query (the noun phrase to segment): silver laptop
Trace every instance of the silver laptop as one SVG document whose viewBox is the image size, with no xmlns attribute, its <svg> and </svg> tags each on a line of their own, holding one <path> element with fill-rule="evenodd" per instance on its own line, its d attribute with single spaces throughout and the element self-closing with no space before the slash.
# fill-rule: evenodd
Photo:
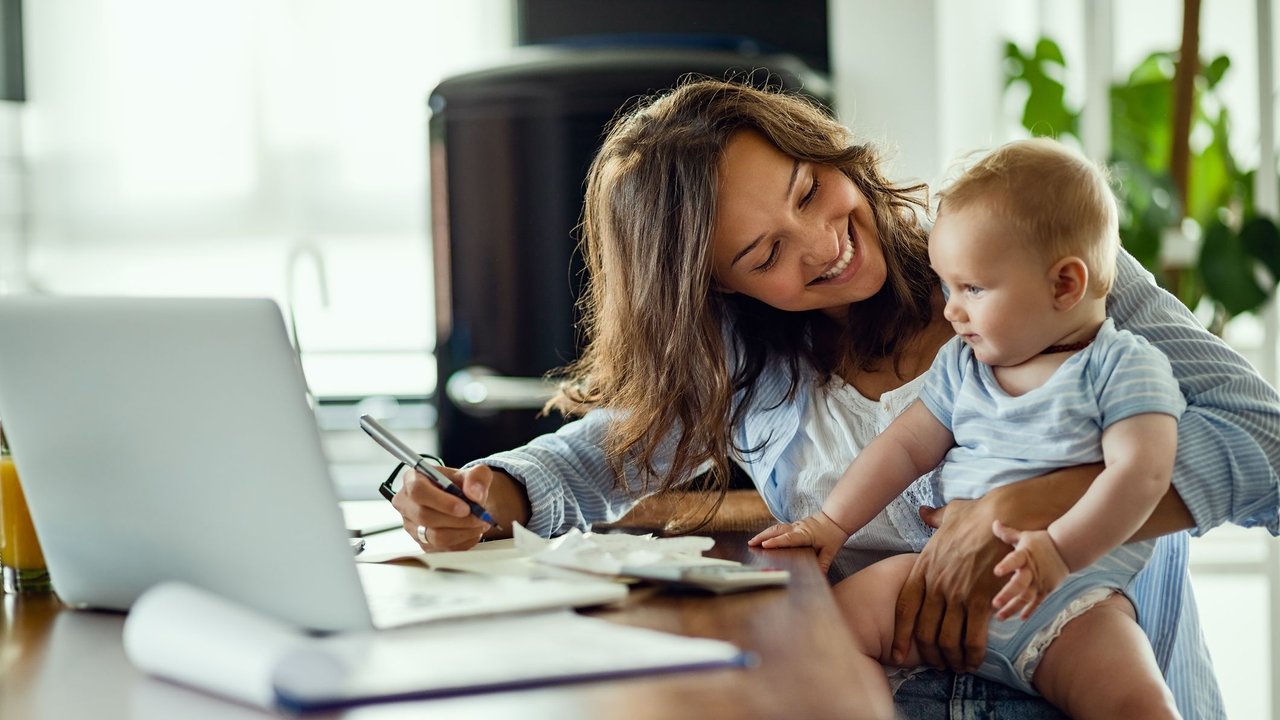
<svg viewBox="0 0 1280 720">
<path fill-rule="evenodd" d="M 69 605 L 124 610 L 148 587 L 163 580 L 183 580 L 302 627 L 323 631 L 353 630 L 492 611 L 592 604 L 618 599 L 626 590 L 606 583 L 539 581 L 511 587 L 512 579 L 447 576 L 415 568 L 371 567 L 368 571 L 413 573 L 383 586 L 395 586 L 394 597 L 380 596 L 371 604 L 362 587 L 297 360 L 275 302 L 263 299 L 12 297 L 0 299 L 0 416 L 11 446 L 56 592 Z"/>
</svg>

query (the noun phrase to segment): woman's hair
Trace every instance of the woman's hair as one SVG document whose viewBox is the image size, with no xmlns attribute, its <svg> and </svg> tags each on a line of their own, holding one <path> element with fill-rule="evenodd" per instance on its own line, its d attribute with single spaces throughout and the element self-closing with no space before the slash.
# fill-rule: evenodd
<svg viewBox="0 0 1280 720">
<path fill-rule="evenodd" d="M 731 432 L 750 406 L 757 380 L 768 362 L 784 362 L 790 371 L 790 397 L 798 389 L 802 362 L 827 375 L 846 367 L 867 368 L 895 357 L 898 340 L 924 328 L 930 322 L 936 279 L 928 265 L 927 238 L 917 216 L 924 206 L 924 186 L 894 187 L 880 174 L 878 155 L 868 146 L 854 144 L 847 130 L 816 103 L 798 94 L 719 80 L 690 79 L 616 117 L 589 170 L 581 229 L 590 287 L 581 300 L 586 346 L 548 407 L 573 415 L 598 407 L 616 409 L 605 439 L 605 453 L 619 480 L 625 463 L 645 474 L 645 488 L 666 491 L 684 484 L 710 464 L 709 486 L 720 491 L 704 520 L 714 512 L 728 485 L 730 456 L 758 451 L 735 444 Z M 844 172 L 871 204 L 888 268 L 887 282 L 875 296 L 853 306 L 845 331 L 819 311 L 784 312 L 742 295 L 716 292 L 712 275 L 712 244 L 720 162 L 728 139 L 740 130 L 753 129 L 794 159 L 832 166 Z M 659 457 L 670 457 L 670 465 L 656 466 Z"/>
<path fill-rule="evenodd" d="M 1110 189 L 1106 170 L 1063 144 L 1045 137 L 1010 142 L 980 157 L 939 194 L 939 213 L 950 213 L 976 206 L 993 214 L 1008 225 L 1012 237 L 1023 242 L 1050 264 L 1069 256 L 1081 257 L 1089 270 L 1089 290 L 1096 297 L 1105 297 L 1114 281 L 1116 257 L 1120 243 L 1116 200 Z"/>
</svg>

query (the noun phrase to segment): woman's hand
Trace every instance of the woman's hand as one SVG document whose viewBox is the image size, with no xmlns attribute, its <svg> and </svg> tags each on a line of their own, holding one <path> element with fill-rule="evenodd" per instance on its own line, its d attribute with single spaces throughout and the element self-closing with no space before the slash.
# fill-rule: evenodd
<svg viewBox="0 0 1280 720">
<path fill-rule="evenodd" d="M 813 546 L 817 552 L 817 560 L 820 570 L 825 574 L 844 543 L 848 540 L 849 534 L 824 512 L 819 512 L 794 523 L 778 523 L 759 533 L 748 541 L 749 546 L 760 546 L 769 549 Z"/>
<path fill-rule="evenodd" d="M 401 487 L 392 500 L 392 504 L 403 517 L 405 530 L 426 550 L 464 550 L 476 545 L 490 528 L 489 524 L 471 515 L 469 507 L 458 498 L 446 492 L 416 471 L 407 468 L 403 471 Z M 466 496 L 483 505 L 489 499 L 491 487 L 496 482 L 517 485 L 511 477 L 500 471 L 481 465 L 464 470 L 441 468 L 462 490 Z M 495 506 L 487 506 L 501 522 L 512 514 L 500 512 Z"/>
<path fill-rule="evenodd" d="M 900 594 L 896 610 L 892 658 L 900 663 L 914 639 L 926 664 L 965 672 L 976 668 L 985 656 L 987 631 L 994 596 L 1004 582 L 994 574 L 994 567 L 1012 548 L 991 533 L 995 521 L 1026 530 L 1042 530 L 1073 506 L 1103 469 L 1101 463 L 1071 467 L 996 488 L 976 501 L 955 500 L 942 508 L 920 508 L 923 522 L 938 529 L 921 553 Z M 1135 538 L 1141 538 L 1186 527 L 1189 515 L 1177 494 L 1170 490 Z"/>
<path fill-rule="evenodd" d="M 900 593 L 896 608 L 892 658 L 895 663 L 903 663 L 913 639 L 925 664 L 935 667 L 947 667 L 957 672 L 968 672 L 977 669 L 985 655 L 988 624 L 992 611 L 992 599 L 1003 583 L 993 572 L 994 566 L 1012 549 L 992 534 L 993 512 L 989 506 L 979 501 L 956 500 L 940 509 L 920 508 L 922 520 L 938 529 L 919 556 Z"/>
</svg>

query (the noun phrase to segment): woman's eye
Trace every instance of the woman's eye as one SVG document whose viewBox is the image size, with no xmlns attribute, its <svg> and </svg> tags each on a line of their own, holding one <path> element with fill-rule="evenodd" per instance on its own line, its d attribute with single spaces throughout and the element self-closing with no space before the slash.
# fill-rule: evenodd
<svg viewBox="0 0 1280 720">
<path fill-rule="evenodd" d="M 762 272 L 771 268 L 776 261 L 779 253 L 779 248 L 777 243 L 774 243 L 771 247 L 770 253 L 766 260 L 754 269 L 757 272 Z"/>
<path fill-rule="evenodd" d="M 803 208 L 807 206 L 816 195 L 821 185 L 820 181 L 815 173 L 813 177 L 813 181 L 811 187 L 801 200 L 800 207 Z"/>
</svg>

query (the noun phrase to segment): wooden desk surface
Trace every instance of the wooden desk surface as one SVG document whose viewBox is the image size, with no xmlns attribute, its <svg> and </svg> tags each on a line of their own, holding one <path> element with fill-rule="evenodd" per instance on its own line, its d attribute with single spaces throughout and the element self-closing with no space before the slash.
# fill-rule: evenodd
<svg viewBox="0 0 1280 720">
<path fill-rule="evenodd" d="M 873 716 L 865 699 L 867 678 L 854 669 L 852 653 L 827 583 L 808 550 L 759 551 L 746 548 L 746 534 L 723 533 L 710 554 L 790 570 L 790 586 L 719 597 L 659 593 L 649 588 L 636 589 L 622 606 L 592 610 L 589 614 L 617 622 L 695 636 L 725 639 L 760 655 L 758 667 L 660 675 L 441 699 L 367 705 L 342 711 L 305 717 L 359 720 L 393 720 L 397 718 L 555 718 L 696 719 L 857 718 Z M 276 716 L 142 675 L 126 660 L 121 643 L 122 614 L 65 609 L 53 596 L 4 596 L 0 640 L 0 718 L 7 720 L 61 720 L 73 718 L 154 720 L 216 718 L 267 718 Z"/>
</svg>

